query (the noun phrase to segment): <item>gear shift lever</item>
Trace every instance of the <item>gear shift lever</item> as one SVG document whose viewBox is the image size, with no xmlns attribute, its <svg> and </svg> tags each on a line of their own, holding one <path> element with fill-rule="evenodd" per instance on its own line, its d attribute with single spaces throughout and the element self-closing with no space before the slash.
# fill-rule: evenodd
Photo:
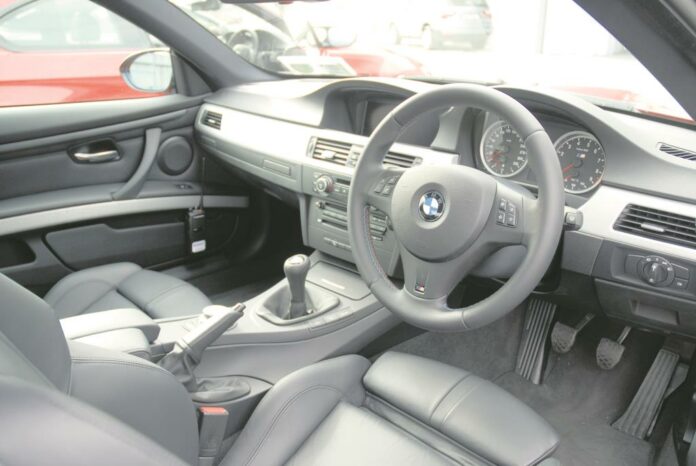
<svg viewBox="0 0 696 466">
<path fill-rule="evenodd" d="M 303 254 L 297 254 L 287 259 L 284 264 L 284 272 L 289 285 L 290 297 L 290 305 L 289 312 L 291 318 L 301 317 L 307 313 L 307 303 L 305 291 L 305 281 L 311 265 L 308 257 Z"/>
</svg>

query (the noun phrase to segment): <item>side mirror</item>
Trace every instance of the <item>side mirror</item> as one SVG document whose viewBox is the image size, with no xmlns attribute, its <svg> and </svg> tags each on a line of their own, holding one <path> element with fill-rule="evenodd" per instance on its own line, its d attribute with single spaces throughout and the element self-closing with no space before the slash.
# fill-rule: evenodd
<svg viewBox="0 0 696 466">
<path fill-rule="evenodd" d="M 136 53 L 128 57 L 122 64 L 120 68 L 121 75 L 125 82 L 132 88 L 139 91 L 149 93 L 164 93 L 172 90 L 173 86 L 173 71 L 171 54 L 168 50 L 154 49 Z"/>
<path fill-rule="evenodd" d="M 316 31 L 319 38 L 322 43 L 321 45 L 325 47 L 336 48 L 341 48 L 348 47 L 356 41 L 356 36 L 355 32 L 349 29 L 341 27 L 328 27 L 326 28 L 322 28 Z"/>
</svg>

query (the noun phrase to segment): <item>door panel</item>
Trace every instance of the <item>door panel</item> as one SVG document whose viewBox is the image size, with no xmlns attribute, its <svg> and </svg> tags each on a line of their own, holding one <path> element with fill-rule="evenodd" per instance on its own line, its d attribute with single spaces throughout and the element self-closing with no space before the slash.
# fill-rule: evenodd
<svg viewBox="0 0 696 466">
<path fill-rule="evenodd" d="M 200 181 L 202 152 L 195 141 L 193 126 L 199 100 L 191 100 L 189 109 L 180 109 L 178 100 L 173 111 L 156 104 L 146 120 L 141 119 L 142 107 L 130 114 L 121 112 L 117 121 L 105 126 L 94 126 L 94 120 L 84 119 L 80 128 L 73 125 L 80 119 L 69 117 L 76 104 L 61 105 L 74 131 L 41 138 L 61 125 L 51 105 L 46 107 L 53 118 L 40 118 L 47 126 L 37 130 L 38 138 L 21 139 L 0 145 L 0 265 L 0 271 L 40 294 L 45 292 L 56 281 L 72 271 L 113 262 L 130 261 L 149 268 L 160 268 L 193 260 L 187 240 L 187 211 L 199 205 L 202 186 Z M 224 247 L 246 247 L 245 241 L 238 238 L 240 222 L 248 221 L 245 211 L 249 204 L 249 195 L 245 182 L 223 173 L 209 161 L 209 178 L 217 181 L 204 183 L 208 253 L 212 254 Z M 98 152 L 107 146 L 118 151 L 118 157 L 102 163 L 88 163 L 75 157 L 76 150 Z M 0 120 L 15 109 L 0 109 Z M 150 149 L 146 151 L 146 136 L 150 133 Z"/>
</svg>

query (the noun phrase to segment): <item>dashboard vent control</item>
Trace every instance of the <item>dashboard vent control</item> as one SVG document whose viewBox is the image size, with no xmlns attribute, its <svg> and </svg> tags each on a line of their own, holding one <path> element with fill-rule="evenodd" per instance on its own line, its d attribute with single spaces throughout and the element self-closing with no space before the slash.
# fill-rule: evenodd
<svg viewBox="0 0 696 466">
<path fill-rule="evenodd" d="M 658 143 L 658 150 L 669 155 L 690 161 L 696 161 L 696 152 L 690 150 L 684 149 L 668 144 L 660 142 L 662 143 Z"/>
<path fill-rule="evenodd" d="M 631 204 L 626 206 L 613 226 L 615 230 L 696 249 L 696 218 L 668 212 L 651 208 Z"/>
<path fill-rule="evenodd" d="M 311 154 L 314 159 L 322 160 L 340 165 L 345 165 L 348 160 L 352 145 L 352 144 L 321 138 L 317 138 L 312 141 L 313 146 Z"/>
<path fill-rule="evenodd" d="M 409 168 L 415 165 L 422 163 L 422 159 L 419 157 L 391 152 L 389 152 L 386 156 L 384 160 L 384 164 L 399 167 L 405 168 Z"/>
<path fill-rule="evenodd" d="M 216 112 L 210 111 L 206 111 L 203 116 L 202 120 L 202 124 L 216 129 L 221 129 L 222 114 Z"/>
</svg>

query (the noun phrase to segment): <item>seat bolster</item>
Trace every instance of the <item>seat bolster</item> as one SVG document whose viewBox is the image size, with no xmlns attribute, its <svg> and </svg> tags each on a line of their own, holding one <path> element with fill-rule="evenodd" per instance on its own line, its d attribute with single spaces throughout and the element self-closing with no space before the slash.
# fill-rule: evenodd
<svg viewBox="0 0 696 466">
<path fill-rule="evenodd" d="M 536 464 L 552 453 L 559 441 L 558 435 L 550 425 L 529 407 L 496 385 L 463 370 L 421 357 L 394 352 L 388 352 L 381 356 L 364 376 L 365 388 L 374 395 L 440 432 L 470 451 L 498 465 L 531 465 Z"/>
<path fill-rule="evenodd" d="M 181 466 L 188 464 L 121 422 L 87 405 L 56 391 L 12 378 L 0 376 L 0 420 L 0 439 L 0 464 L 17 465 L 60 465 L 83 466 L 93 465 L 114 466 L 127 465 L 160 466 L 164 465 Z"/>
<path fill-rule="evenodd" d="M 196 464 L 198 456 L 198 434 L 195 408 L 188 393 L 172 374 L 156 365 L 134 356 L 73 341 L 69 345 L 72 361 L 71 395 L 115 417 L 149 437 L 190 464 Z"/>
<path fill-rule="evenodd" d="M 58 318 L 69 317 L 83 313 L 93 304 L 114 290 L 128 277 L 142 270 L 138 265 L 131 263 L 117 263 L 87 269 L 73 273 L 62 279 L 48 291 L 44 299 L 54 310 Z M 131 307 L 127 301 L 123 300 L 117 307 Z"/>
<path fill-rule="evenodd" d="M 336 406 L 342 400 L 358 407 L 364 402 L 365 394 L 362 384 L 362 379 L 370 364 L 367 359 L 354 355 L 348 355 L 320 362 L 299 370 L 280 380 L 266 395 L 256 409 L 242 432 L 221 464 L 225 466 L 262 465 L 285 464 Z"/>
<path fill-rule="evenodd" d="M 211 304 L 210 300 L 199 290 L 193 286 L 177 278 L 162 273 L 145 270 L 140 270 L 123 281 L 118 287 L 118 291 L 154 319 L 191 316 L 200 314 L 204 308 Z"/>
</svg>

